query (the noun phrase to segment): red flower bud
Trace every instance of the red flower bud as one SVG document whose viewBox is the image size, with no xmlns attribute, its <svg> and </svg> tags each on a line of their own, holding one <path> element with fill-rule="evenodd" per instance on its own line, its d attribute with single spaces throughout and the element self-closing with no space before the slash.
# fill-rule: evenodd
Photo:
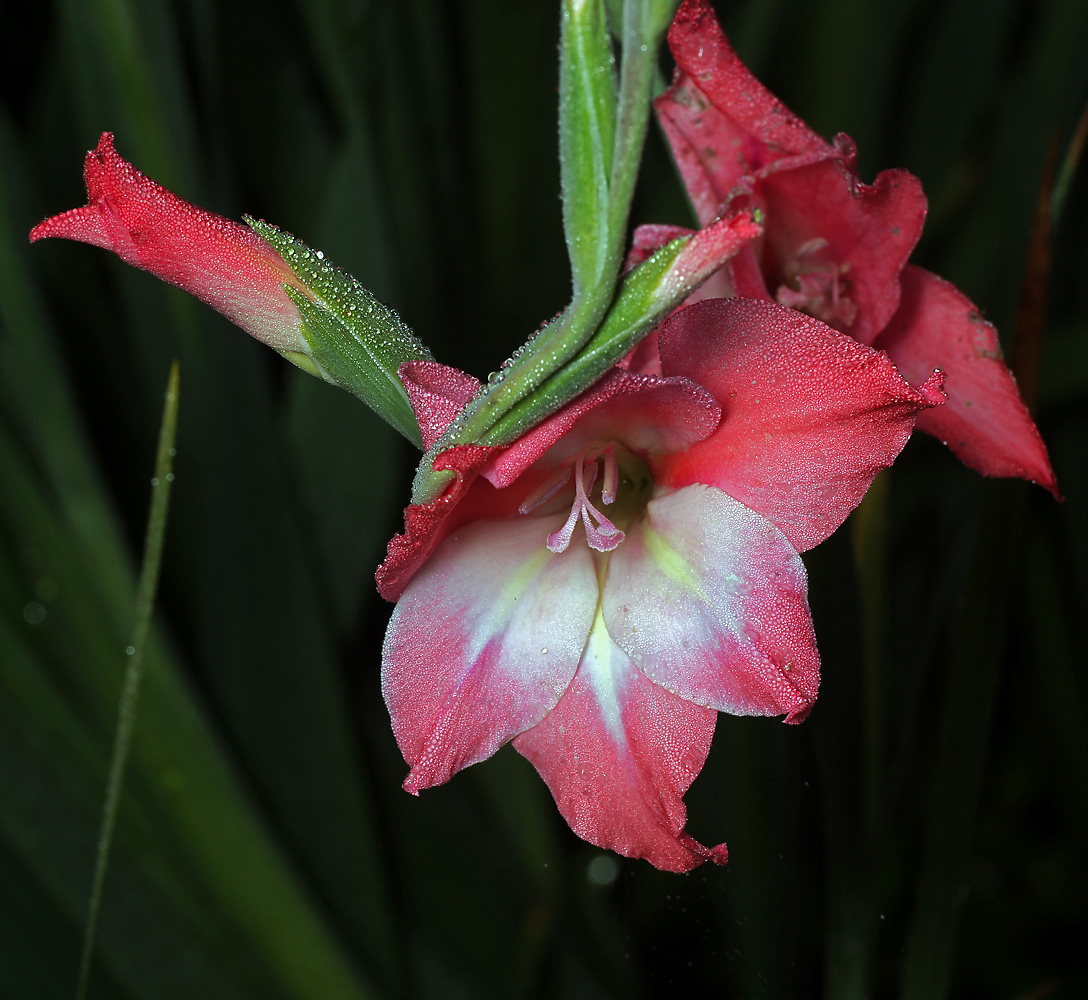
<svg viewBox="0 0 1088 1000">
<path fill-rule="evenodd" d="M 31 230 L 30 241 L 51 237 L 71 239 L 111 250 L 128 263 L 182 289 L 211 306 L 253 336 L 279 351 L 304 351 L 306 346 L 299 330 L 301 313 L 283 289 L 285 284 L 306 291 L 285 261 L 266 241 L 246 227 L 190 204 L 144 175 L 114 150 L 112 133 L 103 133 L 95 150 L 87 153 L 84 170 L 89 203 L 45 220 Z"/>
</svg>

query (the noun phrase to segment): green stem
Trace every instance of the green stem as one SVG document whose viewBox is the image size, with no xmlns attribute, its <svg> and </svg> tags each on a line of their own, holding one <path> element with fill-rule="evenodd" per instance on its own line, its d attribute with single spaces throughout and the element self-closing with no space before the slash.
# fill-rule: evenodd
<svg viewBox="0 0 1088 1000">
<path fill-rule="evenodd" d="M 626 244 L 627 224 L 648 126 L 658 46 L 677 3 L 670 0 L 664 4 L 650 0 L 624 0 L 623 46 L 619 82 L 617 121 L 607 208 L 607 248 L 597 284 L 577 293 L 563 314 L 537 334 L 505 365 L 500 379 L 484 388 L 421 461 L 413 487 L 413 503 L 428 503 L 439 497 L 451 474 L 434 472 L 432 463 L 437 454 L 451 446 L 479 441 L 492 426 L 515 405 L 571 360 L 592 337 L 612 302 Z M 553 407 L 558 408 L 566 399 L 556 399 Z"/>
<path fill-rule="evenodd" d="M 135 618 L 122 690 L 98 841 L 96 861 L 79 970 L 76 1000 L 84 1000 L 87 994 L 95 939 L 109 858 L 136 718 L 137 703 L 161 563 L 170 494 L 179 397 L 179 364 L 174 360 L 169 376 L 160 431 L 142 565 L 135 605 Z"/>
</svg>

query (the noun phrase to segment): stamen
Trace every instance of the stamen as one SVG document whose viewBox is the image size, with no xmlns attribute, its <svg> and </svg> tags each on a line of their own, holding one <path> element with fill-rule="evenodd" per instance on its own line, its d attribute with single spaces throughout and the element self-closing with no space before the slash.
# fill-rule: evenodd
<svg viewBox="0 0 1088 1000">
<path fill-rule="evenodd" d="M 618 528 L 594 506 L 589 496 L 598 475 L 598 461 L 594 457 L 586 468 L 586 450 L 578 456 L 575 471 L 575 497 L 568 519 L 560 529 L 548 536 L 547 547 L 554 553 L 563 552 L 568 546 L 580 515 L 584 525 L 589 546 L 597 551 L 606 552 L 616 548 L 624 538 L 624 532 Z M 609 503 L 614 501 L 618 475 L 614 453 L 610 447 L 604 451 L 605 489 L 609 486 L 609 477 L 616 481 L 611 486 Z"/>
<path fill-rule="evenodd" d="M 613 550 L 623 541 L 625 534 L 588 502 L 582 509 L 582 518 L 585 528 L 589 546 L 598 551 L 605 552 Z M 598 526 L 594 527 L 590 520 L 591 516 L 597 520 Z"/>
<path fill-rule="evenodd" d="M 610 445 L 603 451 L 604 469 L 604 478 L 602 486 L 602 502 L 606 505 L 610 505 L 615 501 L 618 487 L 618 466 L 614 450 Z"/>
<path fill-rule="evenodd" d="M 775 298 L 780 303 L 804 312 L 832 325 L 840 323 L 848 327 L 853 324 L 857 312 L 855 303 L 849 296 L 850 284 L 845 277 L 849 264 L 836 266 L 833 262 L 819 259 L 819 254 L 828 245 L 826 240 L 815 238 L 802 245 L 791 262 L 786 265 L 784 276 L 786 281 L 776 289 Z"/>
<path fill-rule="evenodd" d="M 521 503 L 518 510 L 522 514 L 529 514 L 551 499 L 568 483 L 571 473 L 571 466 L 563 466 L 554 473 L 552 477 L 546 480 Z"/>
</svg>

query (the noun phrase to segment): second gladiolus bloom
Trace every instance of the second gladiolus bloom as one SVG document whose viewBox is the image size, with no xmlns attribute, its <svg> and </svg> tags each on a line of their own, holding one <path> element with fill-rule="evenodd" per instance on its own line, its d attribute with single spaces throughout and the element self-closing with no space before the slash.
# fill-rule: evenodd
<svg viewBox="0 0 1088 1000">
<path fill-rule="evenodd" d="M 508 741 L 537 767 L 572 829 L 590 842 L 677 872 L 726 856 L 725 846 L 706 847 L 686 833 L 683 795 L 704 764 L 719 711 L 803 720 L 818 693 L 819 665 L 799 553 L 824 540 L 859 502 L 871 481 L 903 448 L 919 412 L 943 401 L 938 376 L 914 390 L 882 356 L 805 315 L 773 303 L 717 298 L 675 313 L 660 332 L 661 377 L 617 370 L 508 448 L 456 448 L 441 457 L 460 477 L 444 499 L 406 511 L 407 533 L 395 539 L 378 578 L 384 595 L 398 601 L 383 648 L 383 688 L 398 743 L 411 769 L 404 787 L 413 792 L 447 781 L 457 770 L 488 757 Z M 430 361 L 401 366 L 425 441 L 434 439 L 474 391 L 475 380 Z"/>
<path fill-rule="evenodd" d="M 855 142 L 841 133 L 830 143 L 812 131 L 750 73 L 730 46 L 707 0 L 684 0 L 669 31 L 668 42 L 678 68 L 671 87 L 655 101 L 656 110 L 698 218 L 704 223 L 725 211 L 758 206 L 766 216 L 763 236 L 738 253 L 717 280 L 720 293 L 774 300 L 814 316 L 867 345 L 886 351 L 907 379 L 917 386 L 937 367 L 946 374 L 947 405 L 919 417 L 918 427 L 943 440 L 968 466 L 986 475 L 1023 477 L 1057 493 L 1057 484 L 1045 447 L 1002 356 L 997 332 L 970 300 L 947 281 L 907 261 L 924 227 L 927 205 L 920 181 L 905 169 L 884 170 L 868 185 L 857 177 Z"/>
</svg>

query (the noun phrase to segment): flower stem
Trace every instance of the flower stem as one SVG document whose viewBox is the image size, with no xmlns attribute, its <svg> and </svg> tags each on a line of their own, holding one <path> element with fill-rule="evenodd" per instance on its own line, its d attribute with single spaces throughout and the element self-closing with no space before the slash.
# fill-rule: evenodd
<svg viewBox="0 0 1088 1000">
<path fill-rule="evenodd" d="M 597 211 L 604 211 L 604 230 L 599 255 L 587 255 L 599 262 L 591 283 L 583 284 L 585 273 L 577 248 L 580 234 L 599 232 L 601 220 L 564 213 L 575 281 L 573 300 L 560 316 L 534 336 L 504 365 L 498 379 L 484 387 L 422 460 L 413 485 L 413 503 L 426 503 L 438 498 L 451 474 L 433 472 L 433 459 L 450 446 L 477 442 L 498 420 L 573 358 L 595 333 L 612 303 L 623 258 L 630 209 L 648 126 L 658 48 L 678 0 L 625 0 L 622 33 L 622 54 L 615 108 L 614 142 L 611 156 L 598 155 L 598 163 L 611 162 L 604 205 L 597 204 Z M 582 137 L 568 135 L 577 109 L 594 104 L 593 95 L 582 92 L 590 79 L 599 83 L 605 70 L 610 78 L 611 68 L 597 66 L 598 73 L 561 72 L 560 125 L 564 158 Z M 601 47 L 584 46 L 580 31 L 591 15 L 603 17 L 600 0 L 564 0 L 563 67 L 585 58 L 587 52 L 601 59 Z M 568 397 L 544 400 L 537 421 L 567 402 Z M 584 191 L 567 188 L 565 171 L 564 205 L 575 199 L 592 203 Z M 580 175 L 593 176 L 593 169 L 587 165 Z M 595 120 L 595 115 L 584 115 L 585 120 Z M 602 136 L 612 130 L 601 128 Z"/>
</svg>

